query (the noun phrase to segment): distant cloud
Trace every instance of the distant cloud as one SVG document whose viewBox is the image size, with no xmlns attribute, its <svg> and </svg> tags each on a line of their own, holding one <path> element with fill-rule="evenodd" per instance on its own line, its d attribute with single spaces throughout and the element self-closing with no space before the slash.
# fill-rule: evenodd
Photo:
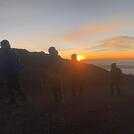
<svg viewBox="0 0 134 134">
<path fill-rule="evenodd" d="M 73 48 L 62 48 L 57 50 L 61 51 L 69 51 L 75 49 Z"/>
<path fill-rule="evenodd" d="M 125 24 L 117 23 L 105 23 L 107 24 L 103 24 L 97 25 L 89 26 L 82 28 L 78 31 L 72 33 L 66 36 L 65 35 L 65 40 L 68 41 L 75 41 L 83 37 L 90 35 L 94 35 L 99 33 L 110 32 L 116 31 L 122 29 L 120 28 L 124 27 Z"/>
<path fill-rule="evenodd" d="M 101 53 L 112 53 L 117 52 L 121 53 L 127 51 L 125 52 L 130 52 L 131 50 L 131 53 L 134 49 L 134 37 L 122 36 L 115 36 L 117 37 L 112 37 L 103 41 L 101 41 L 99 45 L 90 46 L 84 49 L 86 51 L 98 53 L 98 52 Z"/>
<path fill-rule="evenodd" d="M 123 49 L 127 49 L 134 48 L 134 37 L 122 36 L 118 36 L 116 37 L 110 38 L 103 41 L 102 42 L 101 46 L 105 47 L 118 48 Z"/>
</svg>

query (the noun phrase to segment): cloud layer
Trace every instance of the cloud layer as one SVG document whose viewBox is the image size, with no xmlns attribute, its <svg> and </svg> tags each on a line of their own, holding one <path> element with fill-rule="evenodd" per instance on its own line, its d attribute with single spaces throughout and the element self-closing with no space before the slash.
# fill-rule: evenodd
<svg viewBox="0 0 134 134">
<path fill-rule="evenodd" d="M 86 36 L 93 35 L 100 33 L 111 32 L 119 30 L 125 26 L 125 24 L 117 23 L 106 23 L 102 24 L 96 25 L 84 27 L 79 30 L 75 32 L 73 32 L 71 33 L 66 36 L 65 35 L 65 40 L 68 41 L 75 41 L 81 39 L 81 38 Z"/>
<path fill-rule="evenodd" d="M 89 58 L 99 58 L 97 59 L 102 58 L 134 58 L 134 52 L 133 54 L 134 46 L 134 37 L 124 36 L 115 36 L 117 37 L 112 37 L 100 42 L 100 44 L 98 45 L 93 46 L 85 48 L 85 51 L 89 54 Z"/>
<path fill-rule="evenodd" d="M 134 37 L 122 36 L 118 36 L 116 37 L 110 38 L 103 41 L 101 46 L 104 47 L 106 47 L 113 48 L 113 50 L 116 49 L 129 49 L 134 48 Z"/>
</svg>

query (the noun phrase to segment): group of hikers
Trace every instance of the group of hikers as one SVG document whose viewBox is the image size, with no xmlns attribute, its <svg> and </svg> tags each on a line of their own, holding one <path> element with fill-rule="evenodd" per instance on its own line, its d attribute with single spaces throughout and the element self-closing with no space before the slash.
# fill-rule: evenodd
<svg viewBox="0 0 134 134">
<path fill-rule="evenodd" d="M 0 71 L 2 72 L 4 79 L 5 77 L 7 88 L 8 88 L 10 103 L 12 104 L 16 104 L 17 100 L 16 96 L 16 92 L 18 92 L 19 96 L 21 96 L 24 101 L 27 101 L 27 96 L 23 91 L 21 88 L 19 79 L 20 73 L 23 68 L 22 62 L 21 61 L 19 57 L 12 49 L 8 40 L 4 40 L 0 42 L 1 48 L 1 60 Z M 62 102 L 64 101 L 63 84 L 62 79 L 63 81 L 63 75 L 62 73 L 64 60 L 58 55 L 58 49 L 57 51 L 55 47 L 50 47 L 48 51 L 49 53 L 49 59 L 50 59 L 48 68 L 47 69 L 47 75 L 49 82 L 49 84 L 52 90 L 53 96 L 55 102 Z M 72 74 L 71 81 L 72 95 L 75 96 L 79 96 L 81 93 L 83 87 L 81 79 L 80 71 L 78 68 L 79 65 L 80 67 L 80 63 L 77 59 L 77 55 L 72 53 L 71 58 Z M 112 63 L 111 66 L 111 91 L 112 95 L 115 87 L 119 96 L 120 93 L 120 90 L 119 85 L 122 72 L 121 71 L 116 65 L 116 63 Z"/>
</svg>

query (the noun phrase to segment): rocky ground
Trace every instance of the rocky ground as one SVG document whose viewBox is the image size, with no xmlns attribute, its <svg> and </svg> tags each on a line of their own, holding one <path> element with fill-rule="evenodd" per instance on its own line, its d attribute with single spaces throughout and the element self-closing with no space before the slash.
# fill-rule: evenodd
<svg viewBox="0 0 134 134">
<path fill-rule="evenodd" d="M 65 102 L 60 104 L 56 104 L 50 99 L 52 98 L 45 95 L 37 96 L 33 96 L 29 97 L 28 102 L 24 103 L 19 100 L 18 105 L 9 105 L 6 99 L 2 99 L 0 103 L 0 134 L 134 134 L 134 94 L 133 87 L 129 85 L 129 86 L 122 88 L 122 94 L 119 96 L 111 96 L 108 88 L 95 88 L 91 90 L 86 91 L 82 96 L 78 97 L 69 97 L 65 98 Z"/>
</svg>

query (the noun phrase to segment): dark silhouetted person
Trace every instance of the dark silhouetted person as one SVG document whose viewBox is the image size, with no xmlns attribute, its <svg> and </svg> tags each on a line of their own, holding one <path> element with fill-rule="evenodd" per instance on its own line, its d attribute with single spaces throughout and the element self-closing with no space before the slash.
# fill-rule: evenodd
<svg viewBox="0 0 134 134">
<path fill-rule="evenodd" d="M 117 90 L 117 94 L 120 95 L 120 87 L 119 86 L 122 72 L 121 69 L 116 66 L 116 63 L 112 63 L 111 66 L 111 92 L 113 96 L 114 90 L 115 88 Z"/>
<path fill-rule="evenodd" d="M 48 67 L 49 73 L 48 75 L 51 89 L 52 89 L 53 97 L 56 103 L 57 102 L 63 102 L 64 100 L 64 98 L 62 86 L 62 60 L 60 56 L 58 55 L 58 51 L 54 48 L 56 47 L 50 47 L 48 51 L 49 53 L 49 58 L 50 62 L 49 60 L 50 63 Z"/>
<path fill-rule="evenodd" d="M 72 68 L 71 77 L 71 81 L 72 95 L 75 96 L 80 96 L 81 95 L 82 87 L 82 70 L 81 65 L 82 67 L 81 63 L 77 60 L 77 55 L 76 54 L 72 54 L 71 57 L 71 70 Z"/>
<path fill-rule="evenodd" d="M 22 68 L 21 63 L 19 58 L 13 50 L 12 50 L 8 40 L 3 40 L 2 42 L 1 40 L 1 44 L 2 58 L 2 72 L 7 82 L 7 85 L 10 97 L 10 103 L 12 104 L 16 104 L 16 92 L 18 92 L 18 96 L 19 94 L 25 101 L 27 97 L 26 96 L 22 91 L 20 87 L 19 78 L 19 74 Z"/>
</svg>

